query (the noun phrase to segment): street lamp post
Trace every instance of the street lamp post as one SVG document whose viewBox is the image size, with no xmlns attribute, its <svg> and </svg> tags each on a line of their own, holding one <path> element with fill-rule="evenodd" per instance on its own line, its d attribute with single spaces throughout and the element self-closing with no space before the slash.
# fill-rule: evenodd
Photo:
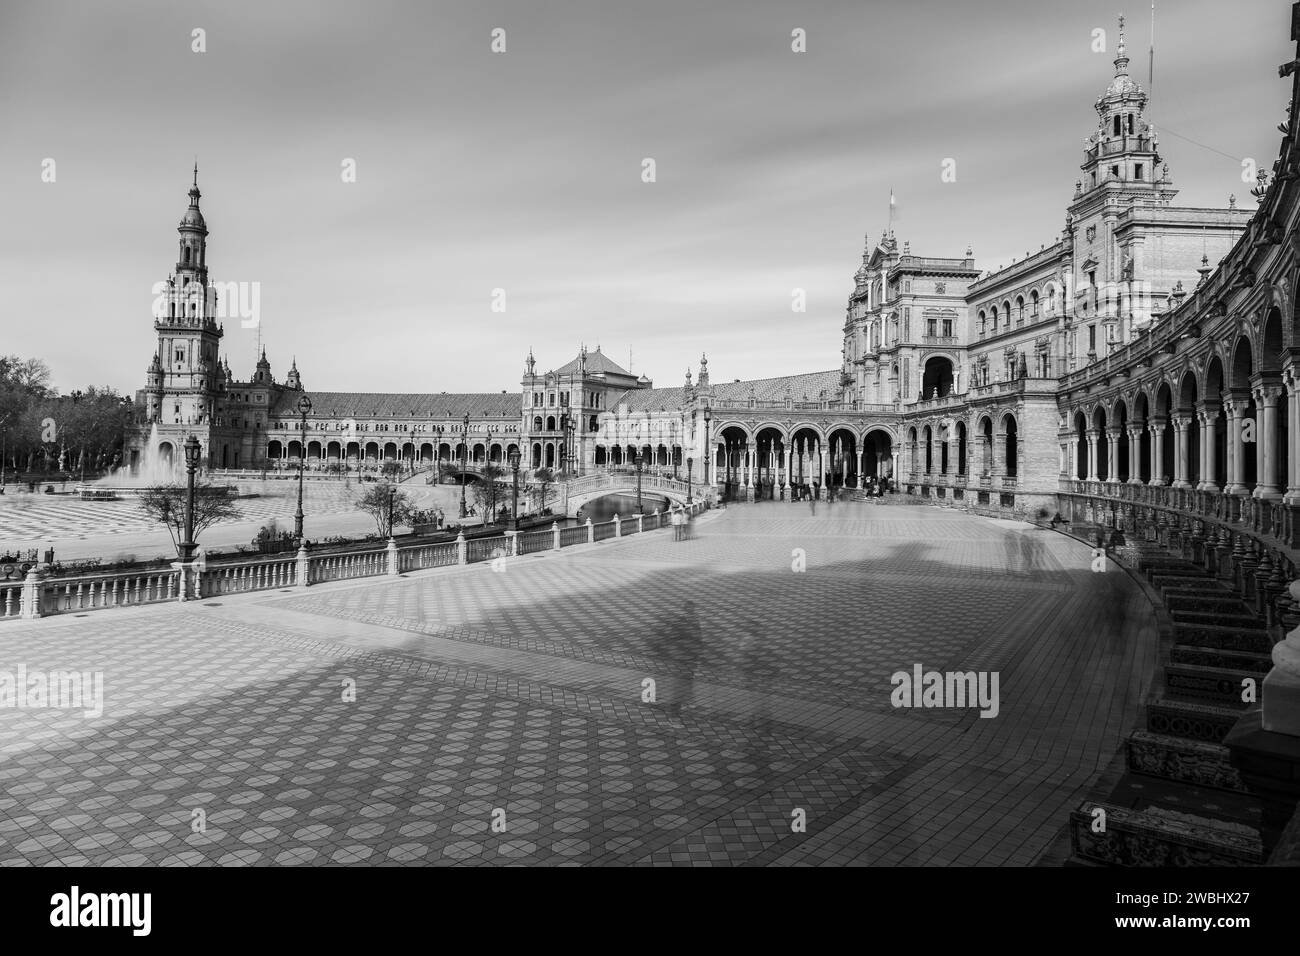
<svg viewBox="0 0 1300 956">
<path fill-rule="evenodd" d="M 298 401 L 297 406 L 301 420 L 301 431 L 297 505 L 295 516 L 295 537 L 301 546 L 303 535 L 304 514 L 303 509 L 303 482 L 306 451 L 307 417 L 312 408 L 312 403 L 309 397 L 304 394 Z"/>
<path fill-rule="evenodd" d="M 389 486 L 388 514 L 389 536 L 391 540 L 394 536 L 394 510 L 395 498 L 397 490 L 395 484 Z"/>
<path fill-rule="evenodd" d="M 411 437 L 412 450 L 411 467 L 411 476 L 414 476 L 416 470 L 415 467 L 415 463 L 417 454 L 416 437 L 416 430 L 413 426 L 410 433 Z"/>
<path fill-rule="evenodd" d="M 6 485 L 5 474 L 7 447 L 7 438 L 8 422 L 13 413 L 9 413 L 0 419 L 0 492 Z"/>
<path fill-rule="evenodd" d="M 180 547 L 180 561 L 187 566 L 193 561 L 194 552 L 197 546 L 194 537 L 195 477 L 201 451 L 199 441 L 196 436 L 190 435 L 183 444 L 184 455 L 187 474 L 187 493 L 185 511 L 185 535 Z"/>
<path fill-rule="evenodd" d="M 512 517 L 511 530 L 518 531 L 518 481 L 520 461 L 520 452 L 516 449 L 510 453 L 509 458 L 512 471 Z"/>
<path fill-rule="evenodd" d="M 637 514 L 642 514 L 642 498 L 641 481 L 643 461 L 643 456 L 639 447 L 634 460 L 636 470 L 637 480 L 636 488 L 637 492 Z"/>
<path fill-rule="evenodd" d="M 713 454 L 710 443 L 710 438 L 709 434 L 711 418 L 711 408 L 706 404 L 704 411 L 704 441 L 703 448 L 705 455 L 703 462 L 704 473 L 703 480 L 703 484 L 708 485 L 710 481 L 710 468 L 713 458 Z"/>
<path fill-rule="evenodd" d="M 692 479 L 693 465 L 693 457 L 687 457 L 688 485 L 688 495 L 687 502 L 688 506 L 692 504 L 692 491 L 693 483 Z"/>
<path fill-rule="evenodd" d="M 468 454 L 469 456 L 468 440 L 469 414 L 465 413 L 463 420 L 462 470 L 462 490 L 460 506 L 460 518 L 464 519 L 468 513 L 466 502 L 466 479 L 465 470 L 468 466 Z"/>
</svg>

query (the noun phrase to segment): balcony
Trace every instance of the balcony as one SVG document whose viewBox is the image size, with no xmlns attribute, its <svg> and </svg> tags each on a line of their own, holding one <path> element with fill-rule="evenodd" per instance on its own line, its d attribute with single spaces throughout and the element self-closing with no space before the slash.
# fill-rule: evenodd
<svg viewBox="0 0 1300 956">
<path fill-rule="evenodd" d="M 934 346 L 957 346 L 961 344 L 958 336 L 950 335 L 923 335 L 921 339 L 923 345 Z"/>
</svg>

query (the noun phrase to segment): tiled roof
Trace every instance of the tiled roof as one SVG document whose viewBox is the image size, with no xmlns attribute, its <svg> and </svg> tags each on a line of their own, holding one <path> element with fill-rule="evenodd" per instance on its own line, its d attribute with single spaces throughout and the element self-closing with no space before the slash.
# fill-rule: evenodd
<svg viewBox="0 0 1300 956">
<path fill-rule="evenodd" d="M 794 402 L 840 398 L 841 369 L 832 370 L 737 382 L 713 383 L 715 396 L 721 400 L 740 401 L 748 400 L 752 385 L 754 398 L 759 401 L 783 401 L 788 393 Z"/>
<path fill-rule="evenodd" d="M 601 372 L 627 376 L 633 375 L 615 363 L 600 351 L 586 353 L 586 369 L 588 374 L 601 373 Z M 578 372 L 581 356 L 578 356 L 555 371 L 558 374 L 568 374 Z"/>
<path fill-rule="evenodd" d="M 673 411 L 679 408 L 685 399 L 685 389 L 681 386 L 668 388 L 632 389 L 625 391 L 610 399 L 609 406 L 614 407 L 621 403 L 625 403 L 631 412 L 660 411 Z"/>
<path fill-rule="evenodd" d="M 713 383 L 715 401 L 748 401 L 753 387 L 753 397 L 758 401 L 784 401 L 788 393 L 793 402 L 832 400 L 840 398 L 841 370 L 833 370 L 737 382 Z M 609 398 L 610 409 L 624 403 L 631 413 L 670 411 L 677 409 L 685 399 L 684 385 L 670 388 L 630 389 Z"/>
<path fill-rule="evenodd" d="M 313 404 L 311 416 L 315 418 L 365 418 L 459 420 L 467 411 L 472 420 L 496 418 L 520 419 L 523 397 L 518 393 L 364 393 L 322 392 L 306 390 Z M 301 393 L 293 390 L 285 390 L 271 409 L 272 416 L 297 418 L 298 414 L 296 406 Z"/>
</svg>

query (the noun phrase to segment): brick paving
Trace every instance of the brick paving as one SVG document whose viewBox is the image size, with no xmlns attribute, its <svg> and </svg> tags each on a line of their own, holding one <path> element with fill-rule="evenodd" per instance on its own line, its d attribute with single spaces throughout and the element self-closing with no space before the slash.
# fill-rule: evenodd
<svg viewBox="0 0 1300 956">
<path fill-rule="evenodd" d="M 810 515 L 805 505 L 737 506 L 698 521 L 693 540 L 673 542 L 669 530 L 514 559 L 499 573 L 486 564 L 366 581 L 0 625 L 0 669 L 104 671 L 105 714 L 89 720 L 76 711 L 0 709 L 0 864 L 555 865 L 1030 864 L 1044 851 L 1133 724 L 1157 650 L 1154 616 L 1120 569 L 1094 575 L 1087 547 L 1048 531 L 926 507 L 842 505 Z M 1000 714 L 988 720 L 969 709 L 893 709 L 889 675 L 918 663 L 935 670 L 992 670 L 1000 675 Z M 806 554 L 806 571 L 792 571 L 795 548 Z M 655 682 L 656 701 L 642 701 L 646 680 Z"/>
</svg>

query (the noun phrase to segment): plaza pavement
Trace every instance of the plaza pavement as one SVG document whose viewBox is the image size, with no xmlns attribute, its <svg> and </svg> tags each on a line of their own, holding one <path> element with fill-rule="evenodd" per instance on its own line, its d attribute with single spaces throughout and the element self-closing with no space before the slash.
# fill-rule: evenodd
<svg viewBox="0 0 1300 956">
<path fill-rule="evenodd" d="M 106 705 L 98 720 L 58 710 L 0 710 L 0 864 L 27 864 L 886 864 L 1030 864 L 1045 850 L 1132 726 L 1155 660 L 1155 619 L 1140 592 L 1119 568 L 1093 574 L 1089 549 L 1054 532 L 932 508 L 862 503 L 820 506 L 769 503 L 732 507 L 697 520 L 694 539 L 675 543 L 667 530 L 490 564 L 164 606 L 122 609 L 0 625 L 0 668 L 103 670 Z M 889 676 L 916 663 L 935 670 L 992 670 L 1000 674 L 1000 714 L 983 720 L 974 709 L 893 709 Z M 656 702 L 642 702 L 645 679 L 655 681 Z M 806 553 L 806 571 L 792 571 L 795 548 Z"/>
<path fill-rule="evenodd" d="M 54 548 L 58 560 L 98 557 L 110 562 L 129 555 L 144 561 L 159 556 L 175 558 L 176 549 L 167 531 L 144 515 L 137 502 L 128 499 L 106 502 L 83 501 L 70 495 L 49 496 L 17 492 L 11 484 L 8 494 L 0 497 L 0 551 Z M 248 546 L 262 526 L 273 519 L 281 530 L 292 529 L 296 507 L 296 483 L 286 481 L 261 483 L 248 481 L 240 483 L 265 490 L 261 497 L 240 499 L 241 520 L 220 523 L 202 533 L 202 542 L 207 548 L 232 550 L 237 546 Z M 308 538 L 375 533 L 374 518 L 355 509 L 355 501 L 365 486 L 340 482 L 308 482 L 304 489 L 305 530 Z M 441 508 L 457 522 L 459 488 L 451 486 L 429 487 L 418 481 L 407 481 L 401 486 L 419 509 Z M 465 524 L 476 524 L 481 519 L 466 519 Z"/>
</svg>

